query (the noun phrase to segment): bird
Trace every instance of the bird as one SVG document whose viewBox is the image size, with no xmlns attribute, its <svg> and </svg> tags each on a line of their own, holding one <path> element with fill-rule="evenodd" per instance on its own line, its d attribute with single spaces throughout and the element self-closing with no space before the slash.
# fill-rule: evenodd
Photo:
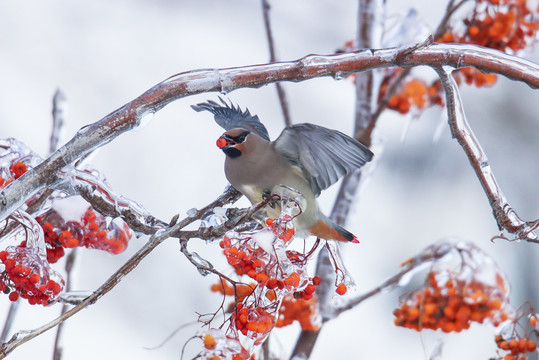
<svg viewBox="0 0 539 360">
<path fill-rule="evenodd" d="M 341 132 L 310 123 L 303 123 L 287 126 L 276 140 L 271 141 L 267 130 L 257 116 L 251 114 L 247 107 L 244 111 L 238 106 L 219 97 L 221 104 L 211 100 L 191 106 L 196 112 L 207 111 L 213 114 L 215 122 L 226 131 L 216 140 L 216 145 L 226 154 L 224 165 L 225 175 L 231 185 L 245 195 L 252 204 L 263 201 L 268 195 L 276 193 L 280 187 L 290 188 L 300 193 L 304 199 L 300 214 L 293 219 L 297 234 L 307 233 L 323 239 L 359 243 L 357 237 L 331 220 L 321 212 L 316 201 L 321 192 L 336 182 L 345 175 L 371 161 L 374 154 L 362 143 Z"/>
</svg>

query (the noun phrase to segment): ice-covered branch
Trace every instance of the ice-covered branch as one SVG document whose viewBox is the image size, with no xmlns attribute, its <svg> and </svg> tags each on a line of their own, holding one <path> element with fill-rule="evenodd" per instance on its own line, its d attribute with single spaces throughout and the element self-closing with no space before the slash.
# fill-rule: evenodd
<svg viewBox="0 0 539 360">
<path fill-rule="evenodd" d="M 452 135 L 462 147 L 486 194 L 493 211 L 494 216 L 500 230 L 505 230 L 515 235 L 516 239 L 523 239 L 527 241 L 539 243 L 537 235 L 534 231 L 538 229 L 539 221 L 523 221 L 516 213 L 508 202 L 497 182 L 488 161 L 486 154 L 483 150 L 478 139 L 475 136 L 467 120 L 456 82 L 451 74 L 452 69 L 438 67 L 436 70 L 440 78 L 445 90 L 448 119 Z"/>
<path fill-rule="evenodd" d="M 129 226 L 133 230 L 142 234 L 151 235 L 158 229 L 166 227 L 167 224 L 151 215 L 147 210 L 135 201 L 128 199 L 114 191 L 103 176 L 97 171 L 90 172 L 76 169 L 71 169 L 70 181 L 66 182 L 66 191 L 81 195 L 87 201 L 91 204 L 93 208 L 103 215 L 113 217 L 111 218 L 121 217 Z"/>
<path fill-rule="evenodd" d="M 535 88 L 539 86 L 539 66 L 529 61 L 497 51 L 471 45 L 447 44 L 435 44 L 430 46 L 410 51 L 410 47 L 375 50 L 369 49 L 351 53 L 331 55 L 310 55 L 294 61 L 221 69 L 196 70 L 175 75 L 156 85 L 137 98 L 109 114 L 102 119 L 79 130 L 75 136 L 43 162 L 6 187 L 0 194 L 0 219 L 4 219 L 31 196 L 41 189 L 52 186 L 62 180 L 59 171 L 97 148 L 107 144 L 121 134 L 148 122 L 151 115 L 171 102 L 186 96 L 207 92 L 216 91 L 226 93 L 239 88 L 249 87 L 254 88 L 280 81 L 292 81 L 297 82 L 324 76 L 332 76 L 338 79 L 352 73 L 386 67 L 411 67 L 423 65 L 436 66 L 448 65 L 457 68 L 467 66 L 477 67 L 480 71 L 498 73 L 514 80 L 522 81 Z"/>
<path fill-rule="evenodd" d="M 94 303 L 110 291 L 129 273 L 138 266 L 138 265 L 149 253 L 166 239 L 172 236 L 188 225 L 203 218 L 210 211 L 216 207 L 235 201 L 239 198 L 238 193 L 235 189 L 229 187 L 220 197 L 200 210 L 195 211 L 192 215 L 185 218 L 173 225 L 165 229 L 162 229 L 154 233 L 146 244 L 140 249 L 100 287 L 76 306 L 67 311 L 52 321 L 36 329 L 28 331 L 21 331 L 15 334 L 8 342 L 4 343 L 0 346 L 0 359 L 4 358 L 16 348 L 19 346 L 53 328 L 88 306 Z"/>
</svg>

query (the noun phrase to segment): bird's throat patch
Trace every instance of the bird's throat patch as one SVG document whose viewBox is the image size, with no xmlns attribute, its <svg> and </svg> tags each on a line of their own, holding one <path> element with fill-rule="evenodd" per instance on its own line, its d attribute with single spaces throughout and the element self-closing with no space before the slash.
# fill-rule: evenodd
<svg viewBox="0 0 539 360">
<path fill-rule="evenodd" d="M 234 147 L 228 147 L 222 149 L 225 154 L 231 158 L 236 158 L 242 155 L 241 151 L 237 149 Z"/>
</svg>

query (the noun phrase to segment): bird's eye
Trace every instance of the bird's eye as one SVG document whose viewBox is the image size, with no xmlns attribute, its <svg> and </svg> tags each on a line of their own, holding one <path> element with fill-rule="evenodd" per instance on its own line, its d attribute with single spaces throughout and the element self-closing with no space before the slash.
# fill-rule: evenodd
<svg viewBox="0 0 539 360">
<path fill-rule="evenodd" d="M 248 134 L 249 136 L 250 132 L 246 131 L 243 132 L 234 139 L 238 142 L 236 143 L 243 143 L 245 140 Z"/>
</svg>

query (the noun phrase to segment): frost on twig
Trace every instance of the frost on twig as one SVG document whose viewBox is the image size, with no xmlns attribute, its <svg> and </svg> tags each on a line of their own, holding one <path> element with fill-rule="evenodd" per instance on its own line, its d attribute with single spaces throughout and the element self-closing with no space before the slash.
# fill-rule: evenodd
<svg viewBox="0 0 539 360">
<path fill-rule="evenodd" d="M 531 221 L 525 221 L 520 218 L 508 202 L 503 193 L 496 180 L 485 153 L 467 121 L 459 91 L 456 83 L 451 74 L 453 69 L 447 68 L 441 68 L 437 67 L 436 70 L 440 78 L 445 91 L 448 119 L 452 135 L 456 139 L 463 149 L 483 188 L 493 210 L 493 213 L 500 230 L 505 230 L 514 236 L 515 240 L 524 240 L 539 243 L 535 232 L 539 225 L 539 220 Z"/>
</svg>

